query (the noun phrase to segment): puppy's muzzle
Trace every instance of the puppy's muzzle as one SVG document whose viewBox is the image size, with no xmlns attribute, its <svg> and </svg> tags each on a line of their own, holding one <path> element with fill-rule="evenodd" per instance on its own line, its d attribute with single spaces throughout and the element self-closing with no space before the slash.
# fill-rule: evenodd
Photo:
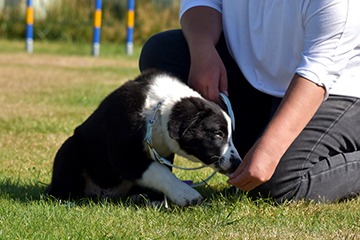
<svg viewBox="0 0 360 240">
<path fill-rule="evenodd" d="M 238 167 L 242 161 L 242 160 L 232 141 L 232 140 L 231 136 L 229 142 L 229 147 L 222 157 L 221 156 L 216 164 L 215 162 L 215 169 L 219 172 L 224 174 L 229 175 L 235 171 Z M 225 104 L 227 108 L 227 112 L 231 120 L 232 130 L 233 131 L 235 131 L 235 119 L 231 104 L 228 98 L 224 93 L 220 93 L 220 97 Z"/>
<path fill-rule="evenodd" d="M 238 167 L 242 161 L 242 160 L 239 156 L 231 155 L 230 158 L 223 157 L 219 158 L 218 162 L 214 164 L 217 171 L 223 174 L 228 175 L 232 174 Z"/>
</svg>

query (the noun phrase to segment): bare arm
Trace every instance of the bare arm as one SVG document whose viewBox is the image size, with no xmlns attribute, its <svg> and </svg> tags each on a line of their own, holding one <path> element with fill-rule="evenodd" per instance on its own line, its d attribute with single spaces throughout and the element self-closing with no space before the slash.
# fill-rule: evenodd
<svg viewBox="0 0 360 240">
<path fill-rule="evenodd" d="M 201 95 L 210 100 L 217 101 L 219 100 L 219 91 L 227 92 L 227 80 L 225 68 L 215 48 L 222 31 L 222 25 L 221 14 L 214 9 L 207 7 L 194 7 L 185 12 L 181 19 L 182 30 L 189 46 L 191 62 L 190 72 L 188 82 L 190 87 L 191 87 L 198 91 Z"/>
<path fill-rule="evenodd" d="M 269 180 L 273 174 L 278 163 L 285 152 L 291 144 L 304 128 L 313 116 L 323 101 L 325 92 L 325 89 L 298 75 L 295 75 L 279 108 L 263 134 L 245 157 L 243 162 L 235 172 L 230 176 L 229 183 L 243 190 L 248 191 Z"/>
<path fill-rule="evenodd" d="M 186 39 L 188 43 L 190 50 L 190 54 L 192 51 L 196 51 L 199 46 L 204 45 L 211 46 L 215 46 L 219 39 L 222 29 L 221 14 L 214 9 L 207 7 L 196 7 L 192 8 L 185 12 L 181 19 L 181 26 Z"/>
</svg>

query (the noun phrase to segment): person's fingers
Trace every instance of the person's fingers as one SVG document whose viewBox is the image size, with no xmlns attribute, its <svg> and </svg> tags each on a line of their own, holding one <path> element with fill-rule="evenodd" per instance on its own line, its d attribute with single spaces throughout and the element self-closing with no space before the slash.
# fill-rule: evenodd
<svg viewBox="0 0 360 240">
<path fill-rule="evenodd" d="M 246 173 L 242 172 L 242 173 L 233 178 L 229 179 L 227 182 L 230 184 L 235 186 L 240 189 L 245 191 L 249 191 L 253 189 L 259 185 L 258 183 L 251 180 L 251 179 Z"/>
<path fill-rule="evenodd" d="M 252 182 L 248 182 L 245 184 L 240 188 L 238 188 L 244 191 L 250 191 L 254 189 L 256 186 L 257 188 L 257 184 L 255 184 Z"/>
<path fill-rule="evenodd" d="M 236 177 L 241 174 L 244 170 L 247 164 L 245 160 L 244 160 L 232 174 L 230 174 L 229 178 L 231 179 Z"/>
<path fill-rule="evenodd" d="M 208 86 L 207 89 L 207 96 L 205 96 L 205 98 L 211 101 L 218 102 L 219 100 L 219 88 L 218 90 L 217 86 Z"/>
<path fill-rule="evenodd" d="M 219 81 L 219 91 L 227 95 L 228 97 L 228 81 L 225 67 L 221 72 L 220 74 Z"/>
</svg>

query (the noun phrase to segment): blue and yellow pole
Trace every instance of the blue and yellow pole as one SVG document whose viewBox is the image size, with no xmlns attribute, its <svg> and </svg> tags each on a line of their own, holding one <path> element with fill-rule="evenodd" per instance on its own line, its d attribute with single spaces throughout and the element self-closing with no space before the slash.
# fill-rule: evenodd
<svg viewBox="0 0 360 240">
<path fill-rule="evenodd" d="M 32 53 L 33 51 L 33 31 L 34 17 L 33 0 L 27 0 L 26 17 L 26 50 L 28 53 Z"/>
<path fill-rule="evenodd" d="M 135 0 L 128 0 L 128 4 L 127 21 L 127 32 L 126 47 L 126 51 L 128 55 L 132 55 L 133 53 L 133 37 L 134 31 L 135 13 Z"/>
<path fill-rule="evenodd" d="M 93 37 L 93 48 L 92 52 L 93 56 L 99 56 L 100 54 L 100 33 L 101 27 L 102 9 L 102 0 L 95 0 L 95 9 L 94 18 Z"/>
</svg>

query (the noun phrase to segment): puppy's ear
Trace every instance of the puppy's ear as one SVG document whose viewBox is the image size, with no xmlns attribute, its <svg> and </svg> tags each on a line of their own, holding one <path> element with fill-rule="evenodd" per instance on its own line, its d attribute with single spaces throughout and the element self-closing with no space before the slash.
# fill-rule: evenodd
<svg viewBox="0 0 360 240">
<path fill-rule="evenodd" d="M 188 129 L 189 129 L 194 125 L 195 125 L 198 119 L 198 117 L 196 116 L 192 119 L 187 119 L 184 121 L 179 120 L 181 119 L 174 119 L 171 124 L 168 124 L 168 128 L 169 136 L 174 139 L 181 139 L 184 135 Z"/>
<path fill-rule="evenodd" d="M 201 103 L 202 99 L 190 97 L 191 98 L 184 98 L 180 101 L 176 103 L 172 109 L 169 120 L 167 128 L 168 128 L 169 136 L 174 139 L 180 139 L 186 132 L 190 128 L 196 124 L 201 117 L 205 105 Z"/>
<path fill-rule="evenodd" d="M 219 105 L 221 109 L 227 113 L 227 108 L 226 104 L 222 101 L 218 102 L 217 101 L 217 105 Z"/>
</svg>

